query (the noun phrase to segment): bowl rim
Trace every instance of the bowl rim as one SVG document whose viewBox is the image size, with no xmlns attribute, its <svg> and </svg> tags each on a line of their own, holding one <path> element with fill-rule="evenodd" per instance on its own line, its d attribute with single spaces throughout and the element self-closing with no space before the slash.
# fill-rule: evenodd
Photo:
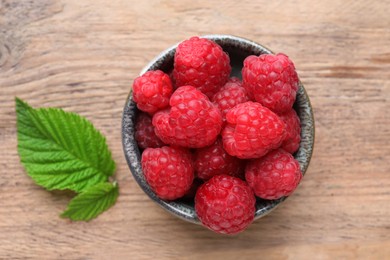
<svg viewBox="0 0 390 260">
<path fill-rule="evenodd" d="M 134 138 L 134 132 L 135 118 L 138 110 L 132 97 L 132 87 L 127 97 L 123 111 L 122 118 L 122 143 L 123 149 L 128 166 L 134 178 L 143 191 L 156 203 L 161 207 L 169 212 L 182 219 L 191 223 L 200 224 L 200 222 L 193 207 L 177 201 L 166 201 L 159 198 L 151 189 L 144 178 L 140 164 L 141 156 L 139 149 Z M 313 110 L 309 97 L 302 83 L 299 80 L 299 88 L 297 92 L 297 96 L 301 97 L 300 101 L 305 108 L 305 114 L 307 117 L 308 125 L 301 126 L 302 130 L 300 147 L 298 151 L 294 156 L 304 155 L 305 160 L 301 163 L 298 159 L 303 176 L 305 174 L 310 163 L 314 148 L 315 130 Z M 218 43 L 226 40 L 242 48 L 246 47 L 262 53 L 274 53 L 262 45 L 250 40 L 236 36 L 230 35 L 216 34 L 214 35 L 206 35 L 198 37 L 210 39 Z M 139 75 L 143 74 L 154 67 L 158 67 L 167 58 L 172 58 L 177 46 L 182 42 L 178 42 L 163 51 L 148 63 L 141 71 Z M 265 216 L 271 212 L 281 204 L 287 197 L 283 197 L 277 200 L 268 201 L 269 203 L 264 207 L 260 208 L 256 207 L 255 220 Z M 302 150 L 301 144 L 305 138 L 308 146 Z M 303 135 L 305 133 L 309 135 Z"/>
</svg>

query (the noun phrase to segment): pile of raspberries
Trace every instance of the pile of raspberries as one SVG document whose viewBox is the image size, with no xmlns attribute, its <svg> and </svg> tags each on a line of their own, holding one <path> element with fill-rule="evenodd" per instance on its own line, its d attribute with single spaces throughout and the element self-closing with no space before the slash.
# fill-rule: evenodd
<svg viewBox="0 0 390 260">
<path fill-rule="evenodd" d="M 179 44 L 175 53 L 173 71 L 167 74 L 159 70 L 147 72 L 133 81 L 133 98 L 140 112 L 136 120 L 135 138 L 142 153 L 142 168 L 146 180 L 152 189 L 161 199 L 168 200 L 185 199 L 194 201 L 196 213 L 203 225 L 217 233 L 235 234 L 245 229 L 254 220 L 256 197 L 266 200 L 274 200 L 291 194 L 300 182 L 302 175 L 299 164 L 292 155 L 298 150 L 300 142 L 300 121 L 293 107 L 299 85 L 299 81 L 293 62 L 284 54 L 263 54 L 259 56 L 249 56 L 243 61 L 242 80 L 234 77 L 230 78 L 231 68 L 229 57 L 217 43 L 204 38 L 193 37 Z"/>
</svg>

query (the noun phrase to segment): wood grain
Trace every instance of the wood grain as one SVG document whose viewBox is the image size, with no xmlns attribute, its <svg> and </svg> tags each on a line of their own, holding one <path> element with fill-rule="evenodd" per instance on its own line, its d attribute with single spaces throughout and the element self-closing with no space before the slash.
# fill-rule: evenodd
<svg viewBox="0 0 390 260">
<path fill-rule="evenodd" d="M 56 0 L 22 1 L 18 0 L 0 0 L 0 201 L 0 259 L 254 259 L 390 259 L 390 50 L 390 1 L 337 0 L 323 1 L 187 1 Z M 316 118 L 316 139 L 314 155 L 307 174 L 296 193 L 270 215 L 256 222 L 244 233 L 231 237 L 216 235 L 201 227 L 176 219 L 151 202 L 134 181 L 128 169 L 122 152 L 120 126 L 122 108 L 133 80 L 144 65 L 161 51 L 175 43 L 191 36 L 214 33 L 232 34 L 254 40 L 277 52 L 285 52 L 294 60 L 300 76 L 311 98 Z M 72 223 L 57 217 L 71 198 L 65 192 L 50 193 L 36 186 L 21 167 L 16 150 L 16 120 L 14 102 L 15 95 L 36 106 L 52 106 L 79 113 L 87 117 L 105 134 L 118 166 L 116 174 L 120 187 L 120 198 L 114 207 L 90 223 Z"/>
</svg>

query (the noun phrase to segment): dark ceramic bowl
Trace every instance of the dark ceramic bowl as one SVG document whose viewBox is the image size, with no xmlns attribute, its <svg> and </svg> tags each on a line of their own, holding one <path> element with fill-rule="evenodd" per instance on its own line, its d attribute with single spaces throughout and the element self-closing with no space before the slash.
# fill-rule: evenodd
<svg viewBox="0 0 390 260">
<path fill-rule="evenodd" d="M 175 201 L 166 201 L 157 197 L 145 180 L 143 174 L 141 167 L 141 154 L 134 137 L 134 131 L 135 121 L 138 111 L 132 97 L 132 91 L 130 91 L 124 108 L 122 122 L 122 139 L 123 147 L 126 159 L 132 174 L 140 186 L 150 198 L 162 207 L 174 215 L 180 218 L 193 223 L 200 224 L 199 220 L 195 212 L 193 202 L 188 202 L 179 200 Z M 293 155 L 299 162 L 302 173 L 305 174 L 307 169 L 312 155 L 314 140 L 314 121 L 312 108 L 307 94 L 302 84 L 300 85 L 294 106 L 301 121 L 301 141 L 299 150 Z M 254 42 L 238 37 L 227 35 L 208 35 L 203 37 L 214 41 L 219 44 L 230 57 L 232 68 L 232 76 L 236 76 L 241 78 L 241 72 L 243 61 L 247 56 L 252 55 L 268 54 L 272 52 L 268 49 Z M 164 51 L 153 60 L 141 71 L 141 75 L 147 71 L 159 69 L 166 72 L 172 71 L 175 51 L 178 43 Z M 257 199 L 256 206 L 255 219 L 261 218 L 269 213 L 285 200 L 285 197 L 277 200 L 267 200 Z"/>
</svg>

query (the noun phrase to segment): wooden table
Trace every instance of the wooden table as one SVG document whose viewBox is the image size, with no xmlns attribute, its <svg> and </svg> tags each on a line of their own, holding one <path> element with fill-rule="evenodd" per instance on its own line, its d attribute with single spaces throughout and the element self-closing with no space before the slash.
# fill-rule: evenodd
<svg viewBox="0 0 390 260">
<path fill-rule="evenodd" d="M 308 1 L 202 1 L 38 0 L 34 1 L 2 0 L 0 7 L 0 259 L 275 259 L 390 259 L 390 29 L 390 1 Z M 121 143 L 121 115 L 123 106 L 133 80 L 144 65 L 161 51 L 175 43 L 191 36 L 211 33 L 230 34 L 254 40 L 277 52 L 284 52 L 294 60 L 300 76 L 311 98 L 316 117 L 316 139 L 314 155 L 307 174 L 295 194 L 270 215 L 254 223 L 243 233 L 234 237 L 216 235 L 200 226 L 187 223 L 171 216 L 151 201 L 141 190 L 132 177 L 125 161 Z M 95 220 L 88 223 L 74 223 L 57 217 L 70 199 L 69 195 L 59 192 L 47 192 L 33 183 L 19 162 L 16 137 L 14 96 L 22 98 L 34 106 L 52 106 L 79 113 L 89 119 L 105 134 L 117 165 L 116 177 L 120 186 L 120 196 L 116 205 Z"/>
</svg>

